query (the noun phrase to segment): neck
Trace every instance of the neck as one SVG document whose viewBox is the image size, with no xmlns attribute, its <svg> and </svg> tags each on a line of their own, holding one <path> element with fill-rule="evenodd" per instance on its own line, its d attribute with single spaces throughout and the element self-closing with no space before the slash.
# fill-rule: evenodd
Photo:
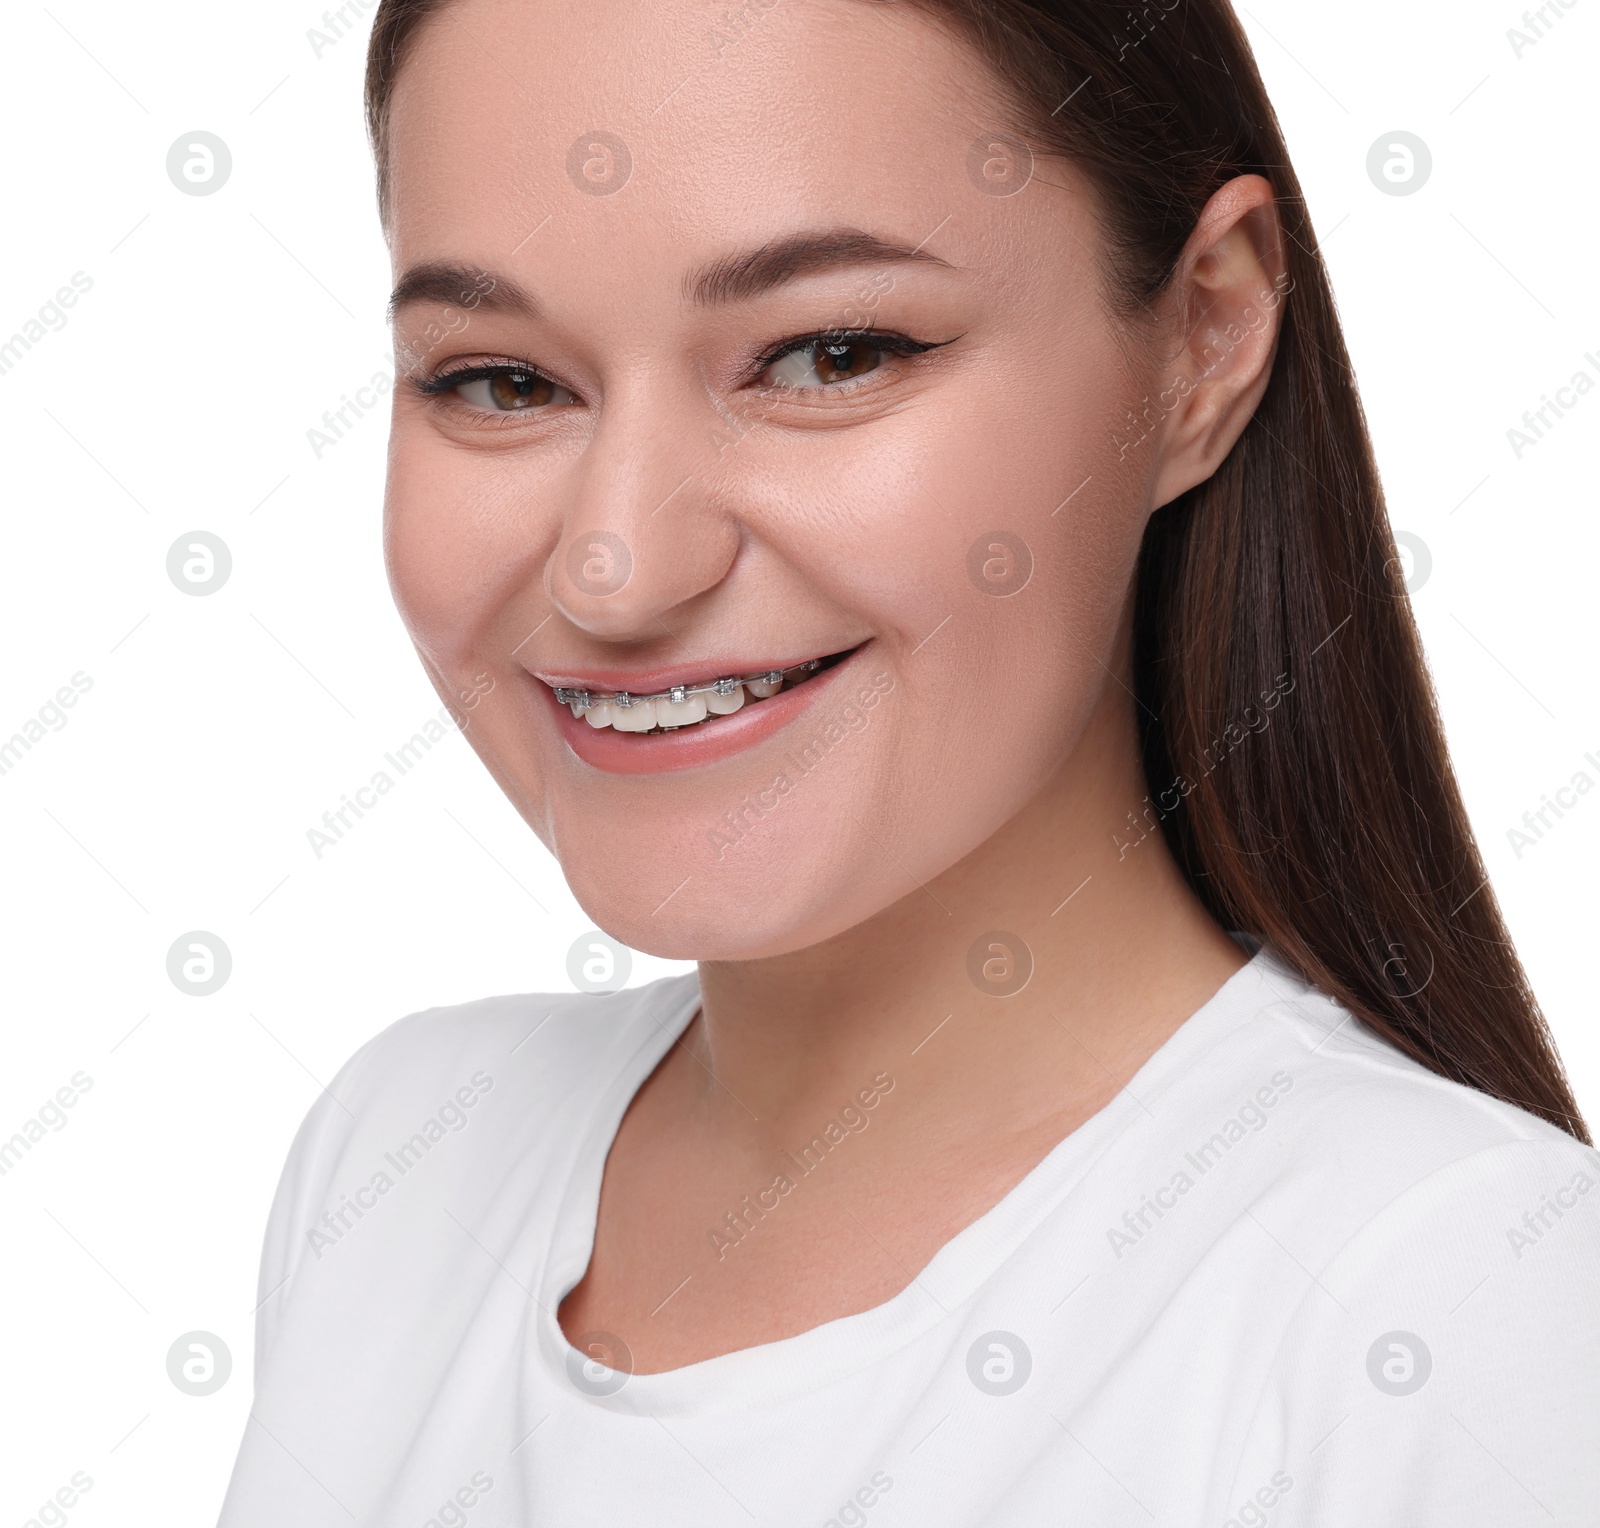
<svg viewBox="0 0 1600 1528">
<path fill-rule="evenodd" d="M 1021 813 L 966 858 L 870 920 L 817 946 L 757 961 L 701 964 L 702 1010 L 681 1042 L 698 1064 L 683 1068 L 701 1104 L 756 1149 L 784 1150 L 886 1072 L 898 1087 L 894 1108 L 943 1140 L 1066 1134 L 1110 1100 L 1149 1055 L 1245 962 L 1246 956 L 1206 912 L 1181 875 L 1158 828 L 1127 831 L 1130 812 L 1140 822 L 1146 794 L 1131 697 L 1123 686 L 1111 684 L 1064 767 Z M 1033 970 L 1020 990 L 1010 991 L 1030 963 Z"/>
</svg>

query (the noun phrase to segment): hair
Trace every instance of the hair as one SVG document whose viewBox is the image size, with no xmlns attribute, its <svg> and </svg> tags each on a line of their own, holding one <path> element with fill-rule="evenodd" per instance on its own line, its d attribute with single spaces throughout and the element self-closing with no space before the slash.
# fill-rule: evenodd
<svg viewBox="0 0 1600 1528">
<path fill-rule="evenodd" d="M 1288 276 L 1271 379 L 1255 413 L 1217 473 L 1151 516 L 1141 551 L 1134 594 L 1134 685 L 1147 783 L 1146 823 L 1159 827 L 1189 884 L 1223 927 L 1248 932 L 1380 1035 L 1433 1072 L 1525 1109 L 1589 1144 L 1591 1139 L 1497 904 L 1452 769 L 1331 290 L 1299 183 L 1245 34 L 1227 0 L 1155 0 L 1136 21 L 1121 0 L 902 0 L 971 46 L 995 75 L 1030 151 L 1070 158 L 1088 177 L 1099 197 L 1113 310 L 1133 322 L 1164 293 L 1207 200 L 1234 177 L 1259 174 L 1273 186 L 1284 233 Z M 366 76 L 366 113 L 378 166 L 380 206 L 387 217 L 387 124 L 395 82 L 420 31 L 450 0 L 382 0 L 374 19 Z"/>
</svg>

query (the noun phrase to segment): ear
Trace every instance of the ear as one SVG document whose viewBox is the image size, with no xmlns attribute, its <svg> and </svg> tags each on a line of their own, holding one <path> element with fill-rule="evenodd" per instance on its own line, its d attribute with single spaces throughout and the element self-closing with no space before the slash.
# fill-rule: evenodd
<svg viewBox="0 0 1600 1528">
<path fill-rule="evenodd" d="M 1176 343 L 1169 351 L 1174 357 L 1158 374 L 1160 429 L 1150 506 L 1158 508 L 1214 474 L 1244 429 L 1268 386 L 1289 285 L 1281 225 L 1271 184 L 1259 175 L 1240 176 L 1214 193 L 1182 253 L 1167 294 L 1167 314 Z"/>
</svg>

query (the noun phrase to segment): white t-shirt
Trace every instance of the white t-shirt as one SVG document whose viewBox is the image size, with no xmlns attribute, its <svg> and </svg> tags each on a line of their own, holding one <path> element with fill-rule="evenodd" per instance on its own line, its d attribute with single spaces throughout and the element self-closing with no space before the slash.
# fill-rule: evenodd
<svg viewBox="0 0 1600 1528">
<path fill-rule="evenodd" d="M 1261 951 L 1157 1051 L 1113 1102 L 1064 1140 L 994 1208 L 951 1240 L 894 1299 L 792 1337 L 653 1375 L 615 1373 L 569 1346 L 554 1313 L 588 1262 L 604 1159 L 629 1100 L 698 1009 L 694 973 L 609 996 L 504 996 L 408 1016 L 356 1052 L 297 1134 L 270 1216 L 261 1273 L 255 1399 L 219 1527 L 606 1528 L 956 1528 L 1091 1525 L 1095 1528 L 1547 1528 L 1600 1523 L 1600 1156 L 1539 1119 L 1417 1066 Z M 893 1108 L 893 1068 L 874 1108 Z M 828 1169 L 815 1147 L 794 1168 Z"/>
</svg>

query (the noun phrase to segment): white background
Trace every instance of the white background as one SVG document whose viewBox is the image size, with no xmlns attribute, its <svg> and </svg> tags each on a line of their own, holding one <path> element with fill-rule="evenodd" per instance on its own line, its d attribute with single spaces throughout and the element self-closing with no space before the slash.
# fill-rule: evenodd
<svg viewBox="0 0 1600 1528">
<path fill-rule="evenodd" d="M 213 1522 L 248 1408 L 256 1263 L 268 1202 L 291 1135 L 319 1088 L 362 1041 L 404 1012 L 492 993 L 566 988 L 565 951 L 588 926 L 555 868 L 457 735 L 451 735 L 319 861 L 306 834 L 438 708 L 387 597 L 378 541 L 386 420 L 372 413 L 317 458 L 307 431 L 388 363 L 383 313 L 389 274 L 375 215 L 359 102 L 365 27 L 314 53 L 312 5 L 57 2 L 9 9 L 5 25 L 5 240 L 0 255 L 0 341 L 81 271 L 93 287 L 0 381 L 5 536 L 0 740 L 19 728 L 80 670 L 93 688 L 0 782 L 7 989 L 0 1085 L 0 1139 L 82 1070 L 94 1086 L 0 1183 L 4 1255 L 0 1524 L 24 1523 L 78 1470 L 95 1482 L 66 1519 L 122 1527 Z M 1420 0 L 1256 0 L 1244 13 L 1325 244 L 1397 528 L 1423 539 L 1433 566 L 1415 599 L 1469 806 L 1512 929 L 1591 1118 L 1600 1120 L 1592 945 L 1600 791 L 1518 857 L 1507 832 L 1600 752 L 1595 666 L 1596 392 L 1518 460 L 1506 432 L 1581 369 L 1600 381 L 1594 97 L 1600 0 L 1574 0 L 1546 40 L 1514 53 L 1521 5 L 1457 0 L 1445 24 Z M 232 949 L 233 977 L 214 997 L 181 995 L 165 975 L 167 948 L 188 930 L 212 930 Z M 1398 129 L 1419 135 L 1433 151 L 1433 178 L 1412 197 L 1381 195 L 1365 169 L 1371 144 Z M 199 1328 L 232 1348 L 234 1376 L 212 1397 L 183 1395 L 166 1377 L 168 1346 Z M 180 195 L 165 173 L 169 145 L 199 128 L 227 142 L 234 169 L 215 196 Z M 227 542 L 234 571 L 215 596 L 186 596 L 166 576 L 168 546 L 195 529 Z M 634 982 L 682 967 L 639 957 Z"/>
</svg>

